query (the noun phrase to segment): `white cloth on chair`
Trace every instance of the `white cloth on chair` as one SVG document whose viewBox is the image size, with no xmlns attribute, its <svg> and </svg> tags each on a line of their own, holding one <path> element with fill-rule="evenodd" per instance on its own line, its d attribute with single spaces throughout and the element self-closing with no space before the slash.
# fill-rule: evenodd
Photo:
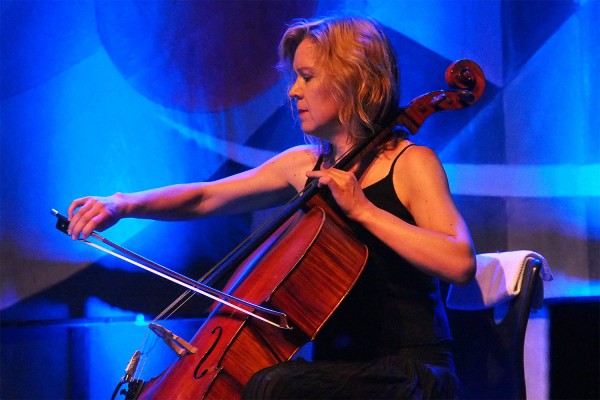
<svg viewBox="0 0 600 400">
<path fill-rule="evenodd" d="M 451 285 L 447 297 L 447 306 L 452 309 L 467 310 L 475 310 L 489 308 L 508 301 L 520 292 L 523 271 L 529 258 L 537 258 L 542 262 L 541 273 L 542 279 L 547 281 L 552 280 L 552 273 L 545 258 L 539 254 L 528 250 L 479 254 L 476 256 L 477 266 L 475 279 L 466 286 Z M 541 295 L 543 301 L 543 291 Z"/>
</svg>

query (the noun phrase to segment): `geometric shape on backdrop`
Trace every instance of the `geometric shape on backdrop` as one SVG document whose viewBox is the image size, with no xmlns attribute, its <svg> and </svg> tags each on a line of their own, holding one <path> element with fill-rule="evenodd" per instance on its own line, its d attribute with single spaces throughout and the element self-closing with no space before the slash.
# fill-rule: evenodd
<svg viewBox="0 0 600 400">
<path fill-rule="evenodd" d="M 510 82 L 515 74 L 527 61 L 558 29 L 577 9 L 579 1 L 570 0 L 533 0 L 529 1 L 502 1 L 502 13 L 504 53 L 505 82 Z"/>
<path fill-rule="evenodd" d="M 297 121 L 294 117 L 291 105 L 287 103 L 282 105 L 250 136 L 245 145 L 275 152 L 279 152 L 294 146 L 305 143 L 304 136 Z M 294 124 L 289 122 L 294 120 Z"/>
<path fill-rule="evenodd" d="M 505 120 L 505 135 L 510 151 L 507 155 L 507 163 L 512 164 L 526 163 L 563 166 L 600 162 L 600 135 L 589 133 L 596 131 L 600 123 L 597 101 L 590 101 L 596 94 L 600 85 L 600 80 L 596 71 L 600 68 L 600 54 L 597 50 L 600 46 L 600 32 L 597 21 L 586 26 L 585 9 L 583 4 L 579 11 L 556 29 L 519 68 L 513 68 L 510 80 L 505 81 L 503 92 L 507 116 Z M 600 2 L 595 1 L 586 4 L 592 16 L 593 5 L 596 4 L 595 17 L 600 16 Z M 520 54 L 505 54 L 506 59 L 516 59 Z M 535 152 L 535 158 L 530 157 Z"/>
<path fill-rule="evenodd" d="M 94 22 L 94 14 L 93 3 L 89 1 L 66 2 L 32 1 L 3 2 L 0 24 L 1 56 L 0 94 L 2 99 L 7 99 L 36 87 L 75 65 L 97 51 L 99 44 Z"/>
<path fill-rule="evenodd" d="M 490 86 L 488 80 L 486 89 L 480 102 L 472 106 L 473 110 L 478 112 L 469 123 L 459 132 L 452 132 L 454 135 L 451 141 L 447 142 L 445 148 L 438 154 L 443 163 L 470 164 L 506 164 L 506 154 L 503 92 L 491 93 L 497 88 Z M 453 115 L 469 111 L 470 108 L 465 111 L 461 110 Z"/>
<path fill-rule="evenodd" d="M 506 206 L 507 200 L 503 197 L 480 196 L 464 195 L 453 195 L 455 202 L 463 217 L 470 229 L 475 247 L 478 252 L 494 252 L 509 248 L 508 235 L 509 230 L 508 223 L 508 216 Z"/>
<path fill-rule="evenodd" d="M 316 0 L 302 1 L 226 1 L 213 0 L 194 2 L 146 2 L 120 1 L 96 2 L 98 32 L 108 54 L 117 68 L 132 87 L 151 100 L 166 107 L 191 112 L 221 111 L 241 104 L 260 94 L 278 81 L 279 76 L 276 70 L 278 42 L 285 29 L 285 25 L 295 18 L 311 16 L 316 5 Z"/>
</svg>

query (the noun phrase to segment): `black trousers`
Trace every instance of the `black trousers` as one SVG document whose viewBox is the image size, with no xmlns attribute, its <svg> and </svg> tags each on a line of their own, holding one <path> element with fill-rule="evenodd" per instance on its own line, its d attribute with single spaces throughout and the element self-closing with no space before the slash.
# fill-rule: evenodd
<svg viewBox="0 0 600 400">
<path fill-rule="evenodd" d="M 445 350 L 415 348 L 402 349 L 399 355 L 382 357 L 368 362 L 317 361 L 309 362 L 301 359 L 278 364 L 258 372 L 253 376 L 247 385 L 243 395 L 243 399 L 425 399 L 462 399 L 462 390 L 454 369 L 451 353 Z"/>
</svg>

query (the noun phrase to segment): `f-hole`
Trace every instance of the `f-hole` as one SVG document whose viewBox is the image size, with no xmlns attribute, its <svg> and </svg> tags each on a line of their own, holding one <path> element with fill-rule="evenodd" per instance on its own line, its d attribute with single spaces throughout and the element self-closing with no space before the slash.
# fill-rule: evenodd
<svg viewBox="0 0 600 400">
<path fill-rule="evenodd" d="M 204 369 L 199 375 L 198 373 L 202 365 L 213 351 L 220 339 L 222 335 L 222 327 L 216 326 L 211 333 L 213 336 L 216 332 L 217 335 L 214 341 L 210 347 L 200 360 L 194 371 L 194 379 L 199 379 L 206 375 L 209 369 Z"/>
</svg>

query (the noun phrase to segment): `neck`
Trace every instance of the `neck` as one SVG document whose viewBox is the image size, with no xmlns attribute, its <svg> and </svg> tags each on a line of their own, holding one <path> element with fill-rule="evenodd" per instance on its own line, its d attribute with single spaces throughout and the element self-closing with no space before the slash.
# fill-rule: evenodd
<svg viewBox="0 0 600 400">
<path fill-rule="evenodd" d="M 329 143 L 330 145 L 330 150 L 328 155 L 327 153 L 327 158 L 332 164 L 345 154 L 349 150 L 353 147 L 353 143 L 349 140 L 351 135 L 347 134 L 342 134 L 340 135 L 336 135 L 330 139 Z"/>
<path fill-rule="evenodd" d="M 329 167 L 336 163 L 351 147 L 350 145 L 341 146 L 337 146 L 333 143 L 330 143 L 329 150 L 324 156 L 324 163 L 326 167 Z"/>
</svg>

